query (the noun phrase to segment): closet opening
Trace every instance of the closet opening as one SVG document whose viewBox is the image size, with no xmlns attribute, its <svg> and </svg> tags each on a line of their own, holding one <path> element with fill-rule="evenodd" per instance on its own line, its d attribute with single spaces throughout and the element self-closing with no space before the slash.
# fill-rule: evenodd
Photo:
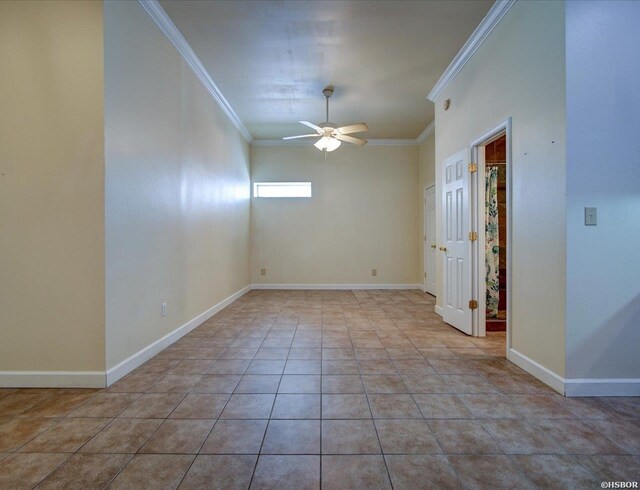
<svg viewBox="0 0 640 490">
<path fill-rule="evenodd" d="M 507 235 L 507 172 L 506 149 L 506 133 L 499 137 L 485 146 L 485 259 L 486 307 L 485 312 L 486 332 L 506 332 L 507 326 L 507 256 L 508 252 Z"/>
<path fill-rule="evenodd" d="M 473 264 L 472 293 L 477 300 L 477 307 L 472 314 L 472 324 L 473 336 L 489 337 L 496 353 L 504 353 L 509 356 L 512 322 L 510 301 L 512 284 L 512 242 L 511 238 L 512 224 L 511 219 L 512 213 L 511 122 L 510 117 L 502 124 L 472 143 L 472 161 L 476 163 L 471 183 L 472 221 L 473 229 L 477 230 L 477 240 L 472 242 L 472 260 Z"/>
</svg>

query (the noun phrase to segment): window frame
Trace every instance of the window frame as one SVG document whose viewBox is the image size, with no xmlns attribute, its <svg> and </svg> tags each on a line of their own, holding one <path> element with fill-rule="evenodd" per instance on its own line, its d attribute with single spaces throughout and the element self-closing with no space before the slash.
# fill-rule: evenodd
<svg viewBox="0 0 640 490">
<path fill-rule="evenodd" d="M 294 198 L 311 198 L 313 194 L 312 189 L 312 182 L 308 181 L 304 182 L 266 182 L 262 181 L 253 183 L 253 190 L 252 197 L 257 198 L 264 198 L 268 199 L 279 198 L 289 199 Z M 308 195 L 299 193 L 291 194 L 282 193 L 279 195 L 260 195 L 260 188 L 276 188 L 279 187 L 284 190 L 288 187 L 293 188 L 308 187 Z"/>
</svg>

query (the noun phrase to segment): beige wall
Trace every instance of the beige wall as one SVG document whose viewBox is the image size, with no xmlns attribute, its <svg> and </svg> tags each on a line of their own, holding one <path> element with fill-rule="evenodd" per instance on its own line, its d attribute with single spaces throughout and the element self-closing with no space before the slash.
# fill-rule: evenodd
<svg viewBox="0 0 640 490">
<path fill-rule="evenodd" d="M 514 349 L 561 376 L 565 373 L 565 212 L 565 131 L 564 2 L 539 1 L 535 2 L 517 2 L 476 53 L 436 101 L 436 179 L 439 183 L 442 175 L 441 165 L 444 158 L 466 147 L 472 142 L 510 117 L 513 125 L 512 149 L 513 153 L 512 300 L 512 345 Z M 442 108 L 442 101 L 451 98 L 451 108 L 445 112 Z M 442 286 L 442 264 L 438 263 L 439 294 Z M 441 219 L 436 236 L 442 237 Z"/>
<path fill-rule="evenodd" d="M 137 2 L 105 2 L 106 264 L 107 369 L 113 366 L 204 312 L 249 283 L 249 181 L 248 146 L 181 57 Z M 161 318 L 161 302 L 168 304 L 168 316 Z"/>
<path fill-rule="evenodd" d="M 418 146 L 419 177 L 420 187 L 418 199 L 420 227 L 420 234 L 418 238 L 419 244 L 419 268 L 418 273 L 421 278 L 420 283 L 424 283 L 423 275 L 425 270 L 424 263 L 424 238 L 423 240 L 425 218 L 424 217 L 424 189 L 435 184 L 435 130 Z"/>
<path fill-rule="evenodd" d="M 420 284 L 419 237 L 421 233 L 419 218 L 419 175 L 417 146 L 375 146 L 355 147 L 347 144 L 326 156 L 310 144 L 287 146 L 252 146 L 251 171 L 252 181 L 312 181 L 313 197 L 309 199 L 252 199 L 252 243 L 251 274 L 253 283 L 288 284 Z M 374 267 L 379 272 L 375 278 L 370 275 Z M 260 276 L 260 268 L 266 268 L 266 276 Z"/>
<path fill-rule="evenodd" d="M 104 190 L 103 73 L 103 3 L 90 1 L 51 2 L 1 1 L 0 7 L 0 194 L 0 371 L 104 371 Z"/>
</svg>

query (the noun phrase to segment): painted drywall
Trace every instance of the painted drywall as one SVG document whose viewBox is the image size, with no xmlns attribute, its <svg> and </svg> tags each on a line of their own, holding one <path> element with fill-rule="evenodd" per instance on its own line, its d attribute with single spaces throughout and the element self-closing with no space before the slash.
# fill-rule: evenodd
<svg viewBox="0 0 640 490">
<path fill-rule="evenodd" d="M 570 0 L 566 3 L 567 117 L 567 378 L 640 378 L 640 358 L 637 353 L 640 342 L 640 257 L 637 250 L 640 239 L 640 166 L 638 159 L 640 152 L 640 63 L 636 50 L 640 42 L 640 3 L 611 1 L 576 2 Z M 584 207 L 597 207 L 598 226 L 584 226 Z"/>
<path fill-rule="evenodd" d="M 104 228 L 103 23 L 102 2 L 84 1 L 35 2 L 3 1 L 0 7 L 0 170 L 0 371 L 67 371 L 104 371 Z"/>
<path fill-rule="evenodd" d="M 137 2 L 105 2 L 105 17 L 106 273 L 107 365 L 108 369 L 174 330 L 249 284 L 249 230 L 250 194 L 248 146 L 181 57 Z M 161 317 L 161 305 L 167 302 L 167 317 Z"/>
<path fill-rule="evenodd" d="M 252 198 L 252 235 L 251 274 L 253 283 L 282 284 L 420 284 L 419 261 L 419 178 L 417 146 L 371 146 L 357 147 L 346 144 L 326 156 L 310 144 L 285 146 L 251 146 L 251 181 L 311 181 L 313 194 L 311 198 L 277 199 Z M 266 276 L 259 275 L 262 268 L 266 269 Z M 377 269 L 377 276 L 371 276 L 372 269 Z"/>
<path fill-rule="evenodd" d="M 424 262 L 424 253 L 423 248 L 425 243 L 423 238 L 424 232 L 424 189 L 435 184 L 435 131 L 433 131 L 426 139 L 419 144 L 418 149 L 418 156 L 420 191 L 418 196 L 419 216 L 421 230 L 419 238 L 419 273 L 422 277 L 425 271 Z M 421 279 L 421 283 L 424 283 L 424 279 Z"/>
<path fill-rule="evenodd" d="M 256 138 L 277 138 L 300 133 L 299 120 L 326 121 L 322 90 L 330 81 L 335 84 L 335 93 L 331 100 L 330 120 L 342 123 L 365 120 L 369 125 L 368 138 L 414 138 L 433 117 L 433 105 L 423 98 L 424 87 L 434 84 L 442 71 L 493 4 L 493 0 L 419 1 L 375 0 L 340 1 L 269 1 L 239 0 L 227 1 L 161 0 L 162 5 L 194 48 L 227 99 Z"/>
<path fill-rule="evenodd" d="M 469 146 L 473 141 L 511 117 L 513 126 L 512 139 L 513 212 L 512 221 L 512 348 L 560 376 L 565 373 L 565 205 L 565 109 L 564 2 L 539 1 L 535 2 L 517 2 L 436 101 L 436 183 L 442 181 L 442 163 L 445 158 Z M 438 243 L 442 241 L 441 194 L 438 194 Z M 442 289 L 442 263 L 438 262 L 438 298 Z M 451 108 L 444 112 L 442 101 L 451 98 Z"/>
</svg>

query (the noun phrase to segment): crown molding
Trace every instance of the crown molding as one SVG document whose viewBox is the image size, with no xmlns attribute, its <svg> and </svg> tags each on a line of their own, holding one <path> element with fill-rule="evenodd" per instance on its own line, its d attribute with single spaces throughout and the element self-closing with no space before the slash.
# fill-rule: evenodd
<svg viewBox="0 0 640 490">
<path fill-rule="evenodd" d="M 251 144 L 254 146 L 310 146 L 310 141 L 306 139 L 294 140 L 270 139 L 254 139 Z M 368 139 L 367 146 L 413 146 L 418 144 L 416 139 Z"/>
<path fill-rule="evenodd" d="M 435 120 L 434 120 L 424 129 L 416 139 L 416 143 L 420 144 L 423 142 L 434 132 L 435 128 Z"/>
<path fill-rule="evenodd" d="M 426 98 L 434 102 L 473 56 L 493 30 L 516 2 L 518 0 L 497 0 L 472 34 L 454 58 L 430 92 Z"/>
<path fill-rule="evenodd" d="M 252 135 L 242 122 L 231 106 L 225 98 L 192 48 L 157 0 L 138 0 L 139 3 L 181 55 L 222 110 L 242 135 L 247 142 L 251 143 L 253 139 Z"/>
<path fill-rule="evenodd" d="M 309 140 L 305 139 L 295 140 L 269 139 L 254 139 L 251 144 L 253 146 L 305 146 L 310 144 L 312 139 L 310 138 Z"/>
<path fill-rule="evenodd" d="M 417 145 L 417 141 L 414 139 L 369 139 L 368 144 L 372 146 L 412 146 Z"/>
</svg>

